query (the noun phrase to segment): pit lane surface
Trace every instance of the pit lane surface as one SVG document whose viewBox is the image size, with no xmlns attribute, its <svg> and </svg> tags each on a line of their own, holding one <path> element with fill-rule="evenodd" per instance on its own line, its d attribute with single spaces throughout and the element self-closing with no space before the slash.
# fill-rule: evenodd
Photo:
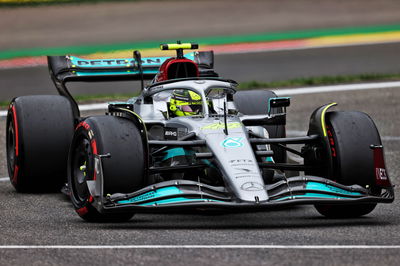
<svg viewBox="0 0 400 266">
<path fill-rule="evenodd" d="M 397 200 L 392 204 L 381 204 L 369 215 L 363 218 L 330 220 L 322 217 L 310 206 L 305 206 L 273 211 L 252 213 L 198 214 L 137 214 L 130 222 L 119 224 L 91 224 L 83 222 L 74 212 L 69 202 L 60 194 L 35 195 L 29 194 L 16 194 L 8 182 L 0 182 L 0 245 L 251 245 L 295 245 L 368 245 L 400 245 L 400 205 Z M 336 265 L 397 265 L 400 258 L 399 249 L 369 249 L 357 248 L 337 249 L 330 247 L 322 249 L 301 249 L 275 248 L 257 249 L 236 247 L 232 249 L 226 248 L 205 248 L 139 249 L 27 249 L 23 250 L 9 249 L 0 249 L 0 265 L 18 265 L 26 263 L 40 265 L 67 264 L 73 265 L 102 264 L 120 265 L 130 263 L 140 264 L 187 265 L 211 264 L 218 265 L 253 265 L 277 263 L 286 265 L 295 263 L 299 265 L 317 264 Z M 288 131 L 292 134 L 297 134 L 307 130 L 308 119 L 312 111 L 321 104 L 336 101 L 340 110 L 360 110 L 369 113 L 376 123 L 382 136 L 386 154 L 386 161 L 393 184 L 400 184 L 400 140 L 398 115 L 399 111 L 400 88 L 389 89 L 297 95 L 292 97 L 292 106 L 288 108 Z M 0 121 L 1 161 L 0 176 L 6 176 L 4 143 L 5 121 L 2 117 Z M 400 191 L 396 188 L 395 192 L 398 196 Z"/>
</svg>

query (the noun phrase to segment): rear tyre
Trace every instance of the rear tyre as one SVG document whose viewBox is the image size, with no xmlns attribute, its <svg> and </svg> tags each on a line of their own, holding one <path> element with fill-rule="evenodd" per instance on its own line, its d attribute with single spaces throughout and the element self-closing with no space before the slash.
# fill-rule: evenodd
<svg viewBox="0 0 400 266">
<path fill-rule="evenodd" d="M 95 155 L 102 155 L 110 153 L 111 157 L 107 158 L 102 158 L 104 195 L 116 193 L 127 193 L 135 191 L 144 186 L 145 178 L 145 152 L 143 142 L 139 130 L 133 122 L 127 119 L 111 116 L 100 116 L 96 117 L 90 117 L 79 124 L 75 132 L 69 155 L 68 166 L 68 181 L 71 193 L 71 199 L 74 207 L 80 217 L 89 222 L 121 222 L 130 220 L 134 214 L 132 212 L 116 213 L 100 213 L 92 204 L 94 200 L 88 189 L 87 180 L 96 180 L 95 165 Z"/>
<path fill-rule="evenodd" d="M 6 134 L 7 165 L 11 183 L 18 192 L 51 192 L 59 190 L 66 181 L 67 171 L 67 161 L 69 146 L 72 139 L 74 127 L 74 121 L 71 104 L 65 97 L 54 95 L 41 95 L 39 96 L 25 96 L 16 98 L 11 102 L 7 117 Z"/>
<path fill-rule="evenodd" d="M 330 112 L 326 114 L 327 128 L 333 162 L 333 180 L 345 185 L 352 185 L 357 184 L 369 189 L 370 193 L 379 195 L 380 190 L 375 184 L 375 177 L 373 152 L 369 145 L 381 145 L 381 141 L 379 133 L 372 119 L 366 113 L 352 111 L 346 112 Z M 376 206 L 374 202 L 364 204 L 340 205 L 315 205 L 318 212 L 327 217 L 334 218 L 350 218 L 365 215 L 373 211 Z"/>
<path fill-rule="evenodd" d="M 269 99 L 277 97 L 275 93 L 271 91 L 258 90 L 250 91 L 239 91 L 234 94 L 234 101 L 237 108 L 242 114 L 247 115 L 263 115 L 268 114 L 269 103 Z M 278 125 L 274 126 L 267 125 L 263 126 L 268 132 L 270 138 L 285 138 L 286 134 L 285 125 Z M 274 145 L 271 145 L 271 147 L 274 152 L 274 161 L 280 163 L 285 163 L 287 155 L 285 150 Z M 272 108 L 270 113 L 274 114 L 280 112 L 282 112 L 282 108 Z"/>
</svg>

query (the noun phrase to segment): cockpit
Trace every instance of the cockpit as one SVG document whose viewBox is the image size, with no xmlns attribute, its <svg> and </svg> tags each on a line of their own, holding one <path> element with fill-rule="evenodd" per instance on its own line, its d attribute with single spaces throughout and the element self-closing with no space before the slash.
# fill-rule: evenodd
<svg viewBox="0 0 400 266">
<path fill-rule="evenodd" d="M 229 87 L 216 86 L 208 87 L 196 86 L 191 88 L 190 86 L 180 86 L 175 88 L 172 86 L 169 88 L 162 89 L 158 92 L 151 95 L 155 113 L 162 113 L 165 119 L 170 119 L 175 117 L 194 116 L 217 115 L 223 115 L 224 113 L 231 114 L 235 112 L 235 107 L 233 101 L 233 95 L 236 91 Z"/>
</svg>

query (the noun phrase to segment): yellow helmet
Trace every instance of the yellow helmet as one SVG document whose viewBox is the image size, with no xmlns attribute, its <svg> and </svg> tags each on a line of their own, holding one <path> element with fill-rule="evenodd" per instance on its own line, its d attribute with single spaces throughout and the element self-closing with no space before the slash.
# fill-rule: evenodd
<svg viewBox="0 0 400 266">
<path fill-rule="evenodd" d="M 198 94 L 190 90 L 181 89 L 177 89 L 173 91 L 173 94 L 170 101 L 169 108 L 175 116 L 186 116 L 195 115 L 201 113 L 203 108 L 202 103 L 201 96 Z"/>
</svg>

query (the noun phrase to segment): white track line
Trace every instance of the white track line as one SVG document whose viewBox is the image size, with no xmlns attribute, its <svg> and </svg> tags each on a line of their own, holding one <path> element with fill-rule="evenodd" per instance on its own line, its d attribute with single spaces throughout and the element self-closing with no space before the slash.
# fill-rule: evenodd
<svg viewBox="0 0 400 266">
<path fill-rule="evenodd" d="M 323 86 L 313 87 L 309 87 L 290 89 L 279 89 L 273 91 L 279 96 L 296 95 L 303 94 L 318 93 L 335 92 L 344 91 L 363 90 L 376 89 L 393 88 L 400 87 L 400 81 L 396 81 L 392 82 L 387 82 L 367 83 L 355 84 L 341 85 Z"/>
<path fill-rule="evenodd" d="M 75 245 L 77 246 L 71 245 L 6 245 L 0 246 L 0 250 L 3 249 L 400 249 L 400 245 Z"/>
<path fill-rule="evenodd" d="M 10 180 L 9 177 L 1 177 L 0 180 L 0 182 L 5 182 Z"/>
<path fill-rule="evenodd" d="M 97 110 L 108 109 L 108 103 L 99 103 L 101 104 L 96 104 L 80 105 L 79 107 L 80 111 L 84 111 Z"/>
<path fill-rule="evenodd" d="M 335 92 L 342 91 L 363 90 L 376 89 L 393 88 L 400 87 L 400 81 L 393 82 L 389 82 L 367 83 L 356 84 L 344 85 L 322 86 L 314 87 L 308 87 L 289 89 L 279 89 L 273 91 L 279 96 L 296 95 L 303 94 L 318 93 Z M 80 105 L 79 108 L 82 111 L 86 111 L 107 109 L 107 103 L 102 103 L 98 104 L 94 104 Z M 0 117 L 3 117 L 7 115 L 7 111 L 0 111 Z"/>
</svg>

